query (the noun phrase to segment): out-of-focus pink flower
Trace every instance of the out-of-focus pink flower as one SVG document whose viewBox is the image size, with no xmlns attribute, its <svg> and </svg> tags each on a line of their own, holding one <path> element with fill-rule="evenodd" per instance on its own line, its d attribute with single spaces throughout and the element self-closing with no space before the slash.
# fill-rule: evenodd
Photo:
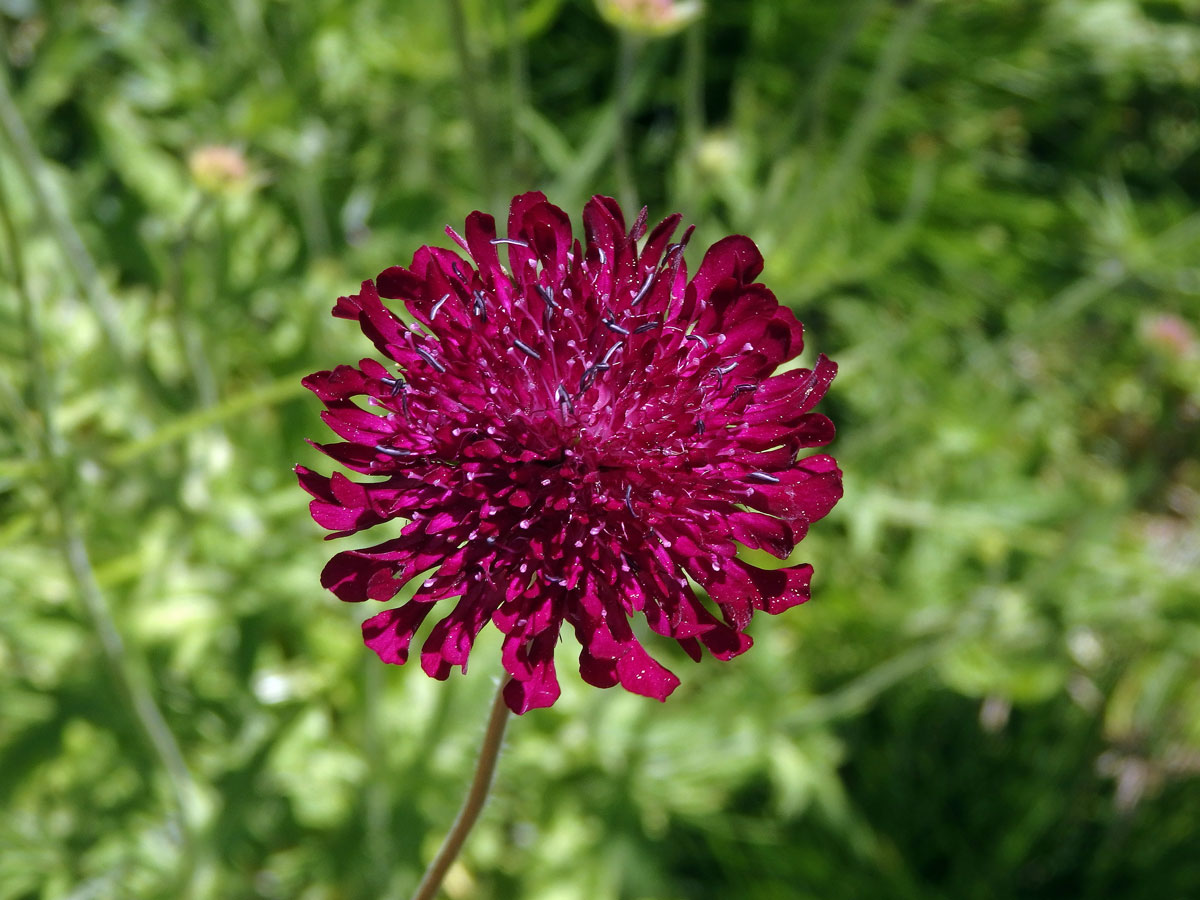
<svg viewBox="0 0 1200 900">
<path fill-rule="evenodd" d="M 204 145 L 193 150 L 188 156 L 188 165 L 192 175 L 198 185 L 205 190 L 215 193 L 226 193 L 242 189 L 251 185 L 250 169 L 244 154 L 236 148 L 228 145 Z"/>
<path fill-rule="evenodd" d="M 1145 315 L 1139 324 L 1143 341 L 1171 358 L 1180 359 L 1188 359 L 1200 355 L 1200 347 L 1194 330 L 1189 323 L 1177 315 L 1168 313 L 1158 313 Z"/>
<path fill-rule="evenodd" d="M 702 11 L 702 4 L 696 0 L 597 0 L 597 7 L 602 17 L 613 26 L 642 37 L 664 37 L 679 32 L 698 17 Z"/>
<path fill-rule="evenodd" d="M 775 614 L 809 599 L 810 565 L 763 570 L 736 557 L 738 543 L 787 558 L 813 522 L 825 516 L 842 495 L 841 473 L 830 455 L 799 455 L 834 438 L 832 422 L 813 410 L 834 377 L 836 365 L 821 355 L 814 366 L 773 373 L 802 351 L 802 326 L 757 279 L 764 261 L 749 237 L 731 235 L 712 246 L 690 280 L 682 255 L 692 229 L 672 243 L 681 216 L 671 215 L 646 235 L 645 210 L 629 230 L 615 201 L 594 196 L 583 211 L 584 243 L 573 238 L 569 217 L 537 192 L 513 199 L 506 236 L 498 238 L 493 217 L 475 211 L 461 236 L 446 229 L 463 253 L 422 246 L 408 267 L 391 267 L 334 306 L 334 316 L 356 319 L 389 365 L 372 358 L 311 375 L 304 382 L 328 407 L 322 417 L 343 441 L 317 447 L 351 470 L 378 478 L 366 483 L 296 468 L 317 522 L 342 537 L 393 519 L 408 520 L 397 537 L 376 546 L 336 554 L 323 571 L 322 583 L 344 601 L 390 600 L 413 578 L 432 569 L 409 600 L 364 622 L 365 641 L 386 663 L 405 663 L 415 631 L 428 616 L 458 598 L 422 644 L 421 667 L 439 680 L 466 664 L 474 639 L 490 620 L 504 635 L 502 661 L 511 678 L 504 695 L 514 712 L 548 706 L 559 696 L 554 657 L 563 625 L 572 628 L 581 646 L 580 671 L 585 681 L 665 700 L 679 680 L 647 653 L 631 628 L 630 617 L 643 616 L 653 631 L 674 639 L 693 657 L 734 658 L 752 645 L 745 630 L 756 610 Z M 718 619 L 696 595 L 698 584 L 720 611 Z"/>
</svg>

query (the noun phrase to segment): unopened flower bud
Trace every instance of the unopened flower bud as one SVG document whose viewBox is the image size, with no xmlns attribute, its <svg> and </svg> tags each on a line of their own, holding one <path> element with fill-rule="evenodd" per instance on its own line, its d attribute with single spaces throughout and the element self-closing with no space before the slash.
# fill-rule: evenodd
<svg viewBox="0 0 1200 900">
<path fill-rule="evenodd" d="M 230 193 L 247 187 L 250 182 L 250 171 L 246 158 L 240 150 L 228 145 L 204 145 L 193 150 L 188 157 L 188 166 L 194 180 L 203 190 L 213 193 Z"/>
<path fill-rule="evenodd" d="M 607 22 L 617 28 L 637 36 L 650 38 L 665 37 L 679 32 L 698 17 L 702 11 L 702 4 L 696 0 L 597 0 L 598 11 Z"/>
</svg>

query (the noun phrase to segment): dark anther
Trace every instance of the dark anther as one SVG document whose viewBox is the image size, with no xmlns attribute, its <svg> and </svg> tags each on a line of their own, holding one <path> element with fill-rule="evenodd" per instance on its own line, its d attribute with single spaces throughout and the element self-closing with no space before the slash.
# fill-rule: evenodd
<svg viewBox="0 0 1200 900">
<path fill-rule="evenodd" d="M 607 319 L 602 322 L 608 329 L 616 333 L 626 336 L 630 334 L 629 330 L 619 325 L 614 321 L 610 319 Z"/>
<path fill-rule="evenodd" d="M 741 394 L 749 392 L 754 392 L 757 390 L 757 386 L 753 384 L 744 383 L 736 385 L 733 392 L 730 397 L 731 401 Z"/>
<path fill-rule="evenodd" d="M 631 485 L 626 485 L 624 501 L 630 514 L 636 518 L 637 516 L 631 501 Z"/>
<path fill-rule="evenodd" d="M 642 334 L 660 327 L 662 323 L 657 321 L 648 322 L 641 325 L 634 329 L 634 334 Z"/>
<path fill-rule="evenodd" d="M 447 371 L 445 366 L 426 351 L 420 348 L 414 348 L 416 353 L 439 373 L 443 373 Z"/>
<path fill-rule="evenodd" d="M 403 377 L 399 376 L 395 378 L 384 376 L 379 380 L 384 384 L 391 387 L 390 394 L 393 398 L 406 388 L 406 383 Z"/>
<path fill-rule="evenodd" d="M 706 338 L 700 335 L 691 333 L 685 335 L 685 339 L 690 340 L 697 341 L 701 343 L 705 351 L 708 351 L 710 347 L 709 343 Z"/>
<path fill-rule="evenodd" d="M 697 421 L 695 424 L 695 430 L 697 435 L 702 435 L 705 433 L 706 429 L 705 423 L 702 421 Z"/>
<path fill-rule="evenodd" d="M 735 369 L 738 364 L 735 362 L 723 367 L 719 366 L 713 369 L 717 373 L 718 383 L 717 389 L 718 393 L 723 390 L 724 380 L 724 376 Z"/>
<path fill-rule="evenodd" d="M 553 298 L 553 294 L 551 289 L 547 288 L 540 284 L 535 285 L 535 289 L 546 305 L 551 308 L 557 308 L 557 305 Z"/>
<path fill-rule="evenodd" d="M 573 404 L 564 386 L 560 384 L 557 389 L 556 393 L 556 397 L 565 415 L 570 412 L 573 412 Z"/>
<path fill-rule="evenodd" d="M 600 362 L 606 366 L 606 367 L 614 353 L 623 346 L 623 342 L 619 341 L 612 345 L 608 350 Z"/>
<path fill-rule="evenodd" d="M 520 340 L 514 339 L 513 343 L 515 347 L 523 352 L 527 355 L 537 360 L 541 359 L 540 354 L 532 348 Z"/>
<path fill-rule="evenodd" d="M 752 472 L 744 476 L 749 480 L 754 480 L 764 483 L 775 484 L 780 483 L 780 478 L 765 472 Z"/>
<path fill-rule="evenodd" d="M 431 321 L 435 318 L 442 305 L 446 302 L 450 295 L 449 292 L 437 300 L 431 309 L 430 316 Z"/>
<path fill-rule="evenodd" d="M 489 241 L 493 245 L 505 244 L 522 247 L 528 249 L 529 245 L 523 241 L 505 238 L 496 238 Z"/>
<path fill-rule="evenodd" d="M 487 315 L 483 291 L 477 290 L 473 292 L 474 302 L 473 311 L 475 315 L 481 318 L 485 324 L 487 320 Z"/>
<path fill-rule="evenodd" d="M 407 457 L 412 455 L 412 451 L 396 448 L 392 448 L 381 445 L 376 445 L 374 449 L 378 452 L 393 457 Z"/>
<path fill-rule="evenodd" d="M 601 361 L 585 369 L 580 381 L 579 394 L 585 392 L 594 382 L 596 375 L 601 372 L 606 371 L 612 368 L 611 364 Z"/>
<path fill-rule="evenodd" d="M 654 279 L 654 273 L 650 272 L 639 290 L 631 301 L 631 306 L 636 306 L 642 302 L 645 298 L 650 289 Z"/>
</svg>

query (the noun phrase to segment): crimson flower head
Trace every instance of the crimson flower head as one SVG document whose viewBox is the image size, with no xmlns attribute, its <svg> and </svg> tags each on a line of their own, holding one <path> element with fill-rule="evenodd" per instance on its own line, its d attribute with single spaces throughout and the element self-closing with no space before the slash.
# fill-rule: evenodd
<svg viewBox="0 0 1200 900">
<path fill-rule="evenodd" d="M 821 355 L 813 368 L 776 369 L 802 352 L 802 325 L 757 278 L 764 262 L 752 240 L 735 234 L 711 246 L 691 279 L 682 256 L 692 229 L 672 243 L 681 216 L 671 215 L 647 234 L 645 210 L 629 229 L 617 203 L 594 196 L 583 210 L 584 242 L 573 238 L 569 217 L 536 191 L 513 199 L 505 237 L 498 237 L 492 216 L 472 212 L 462 235 L 446 230 L 462 252 L 421 246 L 408 267 L 394 266 L 337 303 L 333 315 L 357 320 L 382 357 L 313 374 L 303 381 L 327 406 L 322 418 L 343 441 L 315 446 L 350 470 L 376 477 L 368 483 L 296 469 L 316 521 L 339 538 L 398 518 L 398 536 L 370 548 L 340 552 L 326 564 L 321 583 L 344 601 L 387 601 L 425 572 L 410 599 L 363 622 L 364 642 L 387 663 L 404 664 L 415 633 L 429 615 L 441 615 L 421 646 L 421 668 L 437 679 L 466 664 L 475 638 L 490 620 L 502 633 L 507 705 L 517 713 L 553 704 L 559 695 L 554 656 L 564 625 L 574 629 L 583 680 L 664 700 L 680 681 L 650 656 L 630 625 L 642 617 L 652 631 L 677 641 L 690 656 L 730 659 L 752 646 L 746 629 L 756 609 L 774 614 L 808 600 L 811 565 L 764 570 L 737 558 L 738 544 L 788 558 L 810 524 L 826 515 L 842 494 L 841 473 L 830 455 L 799 455 L 833 439 L 831 420 L 812 411 L 835 375 L 836 365 Z M 697 595 L 705 592 L 719 616 Z"/>
</svg>

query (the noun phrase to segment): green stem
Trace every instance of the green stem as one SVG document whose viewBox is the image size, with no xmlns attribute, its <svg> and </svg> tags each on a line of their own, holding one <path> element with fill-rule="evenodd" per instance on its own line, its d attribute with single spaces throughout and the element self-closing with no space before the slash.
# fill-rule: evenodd
<svg viewBox="0 0 1200 900">
<path fill-rule="evenodd" d="M 44 219 L 48 222 L 76 283 L 94 310 L 107 343 L 118 359 L 129 360 L 132 353 L 123 336 L 116 302 L 104 286 L 104 282 L 96 265 L 58 194 L 47 186 L 42 158 L 31 136 L 9 87 L 7 74 L 0 65 L 0 129 L 12 148 L 17 164 Z"/>
<path fill-rule="evenodd" d="M 614 148 L 614 164 L 620 205 L 628 212 L 636 209 L 637 194 L 631 159 L 632 149 L 631 98 L 633 78 L 636 67 L 639 49 L 637 40 L 621 29 L 618 33 L 618 49 L 614 80 L 614 99 L 619 129 Z"/>
<path fill-rule="evenodd" d="M 510 98 L 512 110 L 511 122 L 513 146 L 513 167 L 518 179 L 522 181 L 528 176 L 529 162 L 529 145 L 527 137 L 519 124 L 530 105 L 530 91 L 527 55 L 520 24 L 520 0 L 505 0 Z"/>
<path fill-rule="evenodd" d="M 196 228 L 209 203 L 206 197 L 200 197 L 192 208 L 171 251 L 170 268 L 168 287 L 172 324 L 178 341 L 183 351 L 200 407 L 211 407 L 217 403 L 216 379 L 197 329 L 193 326 L 184 269 L 186 257 L 194 241 Z"/>
<path fill-rule="evenodd" d="M 899 16 L 885 43 L 862 100 L 857 108 L 849 126 L 833 156 L 831 165 L 821 175 L 821 179 L 808 203 L 808 209 L 798 246 L 805 247 L 821 236 L 828 223 L 828 216 L 842 201 L 847 190 L 861 172 L 864 158 L 878 134 L 909 58 L 914 40 L 931 12 L 934 0 L 914 0 Z M 764 209 L 762 215 L 770 215 L 772 210 Z M 864 7 L 864 14 L 869 13 L 869 7 Z"/>
<path fill-rule="evenodd" d="M 50 497 L 59 522 L 59 546 L 112 676 L 138 724 L 151 751 L 161 764 L 170 786 L 183 845 L 184 863 L 180 872 L 180 884 L 189 882 L 195 859 L 189 800 L 193 783 L 178 744 L 154 698 L 141 679 L 131 670 L 125 646 L 105 597 L 98 584 L 86 545 L 84 534 L 75 514 L 78 503 L 73 496 L 73 475 L 68 469 L 55 423 L 53 397 L 35 306 L 26 279 L 21 244 L 0 182 L 0 227 L 7 245 L 13 284 L 20 304 L 20 317 L 26 340 L 26 353 L 34 405 L 41 420 L 38 438 L 39 452 L 46 464 Z"/>
<path fill-rule="evenodd" d="M 826 176 L 827 191 L 834 197 L 840 196 L 846 185 L 859 170 L 864 156 L 878 132 L 909 59 L 914 39 L 924 24 L 932 8 L 932 0 L 915 0 L 909 8 L 901 14 L 883 49 L 881 56 L 868 84 L 864 98 L 837 152 L 835 166 Z"/>
<path fill-rule="evenodd" d="M 705 52 L 704 17 L 700 16 L 687 27 L 684 48 L 683 75 L 684 80 L 682 110 L 684 143 L 689 153 L 694 155 L 702 138 L 705 126 L 704 89 L 704 58 Z"/>
<path fill-rule="evenodd" d="M 882 0 L 861 0 L 846 20 L 820 61 L 808 92 L 793 111 L 794 124 L 780 131 L 790 140 L 794 140 L 793 129 L 807 118 L 808 143 L 814 157 L 823 151 L 826 137 L 826 117 L 829 100 L 837 71 L 848 55 L 859 35 L 882 4 Z"/>
<path fill-rule="evenodd" d="M 434 900 L 444 877 L 458 855 L 488 796 L 509 715 L 503 692 L 507 679 L 502 679 L 495 695 L 474 775 L 465 800 L 444 842 L 422 878 L 411 900 Z"/>
<path fill-rule="evenodd" d="M 471 128 L 478 159 L 481 193 L 488 197 L 493 209 L 498 205 L 499 189 L 495 176 L 494 157 L 491 146 L 489 122 L 479 98 L 478 92 L 481 81 L 471 49 L 462 0 L 450 0 L 447 4 L 451 22 L 451 30 L 458 62 L 465 109 Z"/>
<path fill-rule="evenodd" d="M 366 848 L 369 864 L 366 880 L 370 891 L 374 896 L 383 892 L 390 874 L 390 849 L 387 844 L 390 821 L 391 793 L 388 780 L 384 771 L 387 754 L 379 727 L 382 687 L 384 668 L 373 655 L 362 654 L 364 708 L 363 747 L 364 756 L 371 768 L 371 776 L 363 783 L 363 801 L 365 813 Z"/>
</svg>

